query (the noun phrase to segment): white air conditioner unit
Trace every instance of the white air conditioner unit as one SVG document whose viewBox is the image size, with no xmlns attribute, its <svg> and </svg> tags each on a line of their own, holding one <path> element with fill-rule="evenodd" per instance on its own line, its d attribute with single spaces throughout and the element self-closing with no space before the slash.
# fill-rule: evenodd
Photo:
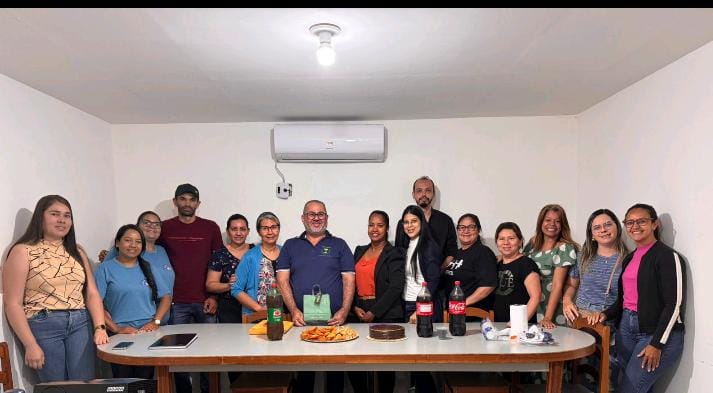
<svg viewBox="0 0 713 393">
<path fill-rule="evenodd" d="M 279 162 L 385 162 L 386 138 L 384 125 L 376 124 L 278 124 L 273 127 L 272 148 L 275 160 Z"/>
</svg>

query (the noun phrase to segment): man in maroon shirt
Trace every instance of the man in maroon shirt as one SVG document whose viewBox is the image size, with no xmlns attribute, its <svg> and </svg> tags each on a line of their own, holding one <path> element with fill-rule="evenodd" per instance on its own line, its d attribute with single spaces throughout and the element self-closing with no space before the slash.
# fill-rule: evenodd
<svg viewBox="0 0 713 393">
<path fill-rule="evenodd" d="M 190 184 L 182 184 L 177 187 L 173 201 L 178 211 L 178 216 L 163 222 L 161 235 L 158 241 L 166 250 L 175 272 L 174 293 L 170 324 L 216 323 L 217 300 L 206 292 L 205 284 L 208 262 L 213 252 L 221 248 L 223 243 L 219 226 L 213 221 L 201 218 L 195 214 L 200 203 L 198 189 Z M 192 388 L 188 373 L 176 373 L 176 393 L 192 393 Z M 207 376 L 201 373 L 201 391 L 205 393 L 208 389 Z"/>
</svg>

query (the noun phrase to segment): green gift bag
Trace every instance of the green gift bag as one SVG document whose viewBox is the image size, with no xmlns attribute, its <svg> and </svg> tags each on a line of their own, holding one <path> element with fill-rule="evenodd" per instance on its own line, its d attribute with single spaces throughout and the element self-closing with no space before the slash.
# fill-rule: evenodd
<svg viewBox="0 0 713 393">
<path fill-rule="evenodd" d="M 315 284 L 312 289 L 312 295 L 303 295 L 303 315 L 305 323 L 309 325 L 326 325 L 328 321 L 332 317 L 330 305 L 330 299 L 329 294 L 322 294 L 320 286 Z"/>
</svg>

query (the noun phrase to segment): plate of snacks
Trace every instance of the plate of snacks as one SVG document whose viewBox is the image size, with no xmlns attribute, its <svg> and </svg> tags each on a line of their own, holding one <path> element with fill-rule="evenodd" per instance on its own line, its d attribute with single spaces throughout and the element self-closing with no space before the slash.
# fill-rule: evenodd
<svg viewBox="0 0 713 393">
<path fill-rule="evenodd" d="M 300 334 L 302 341 L 321 343 L 330 343 L 351 341 L 359 337 L 358 333 L 348 326 L 316 326 L 305 328 Z"/>
</svg>

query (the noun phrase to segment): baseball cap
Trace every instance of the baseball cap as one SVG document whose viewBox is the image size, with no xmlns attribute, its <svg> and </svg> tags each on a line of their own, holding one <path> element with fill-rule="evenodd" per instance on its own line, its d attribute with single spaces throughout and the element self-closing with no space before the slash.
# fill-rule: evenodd
<svg viewBox="0 0 713 393">
<path fill-rule="evenodd" d="M 199 198 L 199 192 L 197 188 L 191 184 L 187 183 L 186 184 L 182 184 L 177 187 L 175 193 L 175 197 L 179 197 L 179 196 L 187 193 L 190 194 L 194 195 L 198 200 Z"/>
</svg>

